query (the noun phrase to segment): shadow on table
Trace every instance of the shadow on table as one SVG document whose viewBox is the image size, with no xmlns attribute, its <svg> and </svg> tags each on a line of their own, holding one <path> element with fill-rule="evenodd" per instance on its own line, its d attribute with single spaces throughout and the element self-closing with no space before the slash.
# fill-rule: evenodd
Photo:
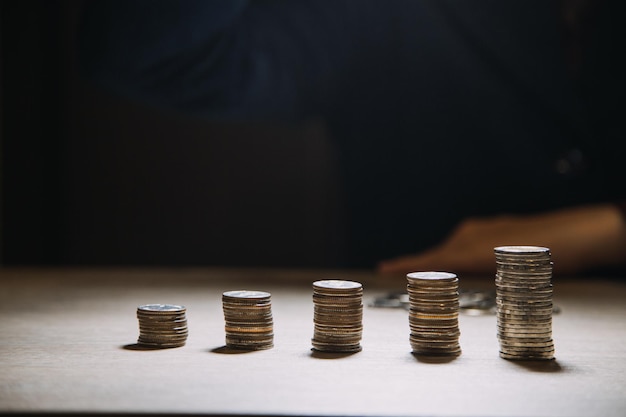
<svg viewBox="0 0 626 417">
<path fill-rule="evenodd" d="M 310 357 L 317 359 L 339 359 L 351 356 L 359 352 L 358 351 L 354 352 L 325 352 L 314 349 L 311 349 Z"/>
<path fill-rule="evenodd" d="M 551 360 L 509 360 L 507 361 L 518 366 L 534 372 L 549 373 L 553 373 L 562 372 L 566 370 L 558 363 L 556 359 Z"/>
<path fill-rule="evenodd" d="M 242 349 L 232 348 L 225 345 L 223 346 L 217 347 L 209 350 L 209 352 L 213 353 L 224 354 L 244 354 L 253 352 L 257 352 L 260 350 L 258 349 Z"/>
<path fill-rule="evenodd" d="M 120 348 L 125 350 L 142 351 L 152 351 L 168 349 L 174 349 L 178 347 L 182 347 L 183 346 L 179 346 L 173 347 L 175 346 L 167 347 L 155 347 L 143 345 L 136 343 L 132 343 L 134 344 L 129 344 L 121 346 L 120 347 Z"/>
</svg>

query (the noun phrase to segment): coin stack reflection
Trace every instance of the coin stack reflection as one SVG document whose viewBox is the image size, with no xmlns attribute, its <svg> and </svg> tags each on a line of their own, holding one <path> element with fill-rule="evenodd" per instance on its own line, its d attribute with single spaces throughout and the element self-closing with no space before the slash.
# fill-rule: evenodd
<svg viewBox="0 0 626 417">
<path fill-rule="evenodd" d="M 188 332 L 186 313 L 186 309 L 184 306 L 164 304 L 148 304 L 137 307 L 137 315 L 140 333 L 138 339 L 138 344 L 144 346 L 154 348 L 172 348 L 184 346 L 187 340 Z"/>
<path fill-rule="evenodd" d="M 314 335 L 312 339 L 312 345 L 315 350 L 329 352 L 357 352 L 361 350 L 360 343 L 363 329 L 362 320 L 363 310 L 362 299 L 363 291 L 362 284 L 357 282 L 340 280 L 321 280 L 313 283 L 314 321 Z"/>
<path fill-rule="evenodd" d="M 226 346 L 234 349 L 257 350 L 271 349 L 274 345 L 273 321 L 271 307 L 271 293 L 260 291 L 238 290 L 225 292 L 222 296 L 222 303 L 225 321 Z"/>
<path fill-rule="evenodd" d="M 420 355 L 432 355 L 457 356 L 461 354 L 459 339 L 460 333 L 458 325 L 459 302 L 458 287 L 458 278 L 455 274 L 443 272 L 415 272 L 407 275 L 407 290 L 409 298 L 409 308 L 410 342 L 413 352 Z"/>
<path fill-rule="evenodd" d="M 528 246 L 504 246 L 494 248 L 497 268 L 496 281 L 497 336 L 500 346 L 500 357 L 507 359 L 533 360 L 538 359 L 548 360 L 554 358 L 554 344 L 552 338 L 552 300 L 553 290 L 551 281 L 552 273 L 552 266 L 550 250 L 544 247 Z"/>
</svg>

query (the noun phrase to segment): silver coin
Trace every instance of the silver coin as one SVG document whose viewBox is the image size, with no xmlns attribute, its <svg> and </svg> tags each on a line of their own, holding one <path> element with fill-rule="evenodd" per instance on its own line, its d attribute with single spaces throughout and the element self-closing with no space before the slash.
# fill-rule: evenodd
<svg viewBox="0 0 626 417">
<path fill-rule="evenodd" d="M 137 342 L 138 345 L 141 346 L 148 348 L 155 349 L 161 349 L 176 348 L 185 346 L 185 342 L 175 343 L 157 343 L 141 342 Z"/>
<path fill-rule="evenodd" d="M 362 337 L 356 336 L 352 337 L 342 336 L 336 336 L 314 333 L 312 341 L 313 340 L 319 343 L 324 343 L 332 345 L 355 345 L 360 343 Z"/>
<path fill-rule="evenodd" d="M 348 305 L 353 304 L 360 305 L 362 302 L 362 296 L 353 297 L 343 296 L 344 297 L 339 296 L 323 295 L 315 293 L 312 297 L 313 301 L 317 304 L 331 304 Z"/>
<path fill-rule="evenodd" d="M 410 341 L 409 343 L 414 353 L 415 352 L 450 352 L 448 353 L 456 352 L 460 353 L 461 347 L 459 343 L 437 344 L 432 344 Z"/>
<path fill-rule="evenodd" d="M 228 299 L 266 299 L 271 298 L 271 294 L 269 292 L 253 290 L 234 290 L 230 291 L 227 291 L 222 294 L 222 296 Z"/>
<path fill-rule="evenodd" d="M 459 281 L 457 277 L 453 280 L 449 281 L 423 280 L 407 280 L 406 288 L 410 291 L 417 292 L 425 291 L 432 292 L 449 292 L 458 291 L 459 285 Z"/>
<path fill-rule="evenodd" d="M 514 355 L 546 355 L 553 354 L 555 350 L 553 345 L 546 346 L 533 348 L 534 347 L 520 347 L 504 346 L 500 345 L 500 351 L 503 352 Z"/>
<path fill-rule="evenodd" d="M 185 307 L 180 305 L 166 304 L 145 304 L 147 305 L 142 305 L 137 308 L 138 312 L 159 313 L 176 313 L 186 311 Z"/>
<path fill-rule="evenodd" d="M 361 297 L 364 292 L 362 288 L 352 289 L 339 289 L 335 288 L 331 289 L 327 288 L 321 288 L 313 287 L 313 294 L 321 296 L 347 297 L 347 298 L 354 297 Z"/>
<path fill-rule="evenodd" d="M 459 324 L 458 317 L 451 318 L 447 319 L 426 319 L 420 318 L 410 315 L 408 320 L 410 325 L 413 325 L 418 327 L 435 328 L 458 327 Z"/>
<path fill-rule="evenodd" d="M 537 325 L 519 325 L 497 322 L 496 329 L 499 334 L 521 335 L 528 334 L 535 334 L 537 335 L 542 334 L 544 335 L 551 334 L 552 330 L 551 324 Z"/>
<path fill-rule="evenodd" d="M 436 356 L 440 357 L 449 356 L 461 356 L 461 349 L 459 348 L 455 350 L 431 350 L 425 349 L 413 348 L 413 353 L 419 356 Z"/>
<path fill-rule="evenodd" d="M 322 352 L 337 353 L 354 353 L 362 351 L 362 346 L 360 344 L 344 345 L 336 345 L 323 343 L 312 341 L 312 345 L 314 350 Z"/>
<path fill-rule="evenodd" d="M 362 288 L 362 284 L 354 281 L 340 280 L 331 279 L 329 280 L 324 280 L 316 281 L 312 284 L 314 289 L 326 289 L 333 290 L 348 291 Z"/>
<path fill-rule="evenodd" d="M 459 305 L 459 296 L 441 297 L 432 297 L 422 296 L 418 297 L 414 296 L 409 296 L 409 304 L 423 304 L 427 305 L 434 304 L 455 305 Z"/>
<path fill-rule="evenodd" d="M 256 319 L 260 320 L 272 317 L 272 312 L 271 308 L 267 309 L 257 309 L 259 310 L 251 309 L 232 309 L 223 309 L 223 313 L 225 318 L 240 319 L 245 320 L 252 319 Z"/>
<path fill-rule="evenodd" d="M 269 341 L 264 343 L 248 343 L 226 342 L 226 347 L 233 349 L 251 351 L 267 350 L 274 347 L 273 341 Z"/>
<path fill-rule="evenodd" d="M 335 345 L 350 345 L 359 344 L 362 338 L 358 335 L 354 336 L 338 335 L 330 335 L 319 333 L 314 333 L 313 338 L 316 342 L 321 343 L 325 343 Z"/>
<path fill-rule="evenodd" d="M 505 333 L 504 334 L 499 332 L 497 336 L 498 340 L 501 340 L 505 342 L 515 342 L 517 343 L 522 342 L 539 343 L 552 342 L 552 338 L 550 333 L 542 335 L 532 334 L 521 334 L 513 335 Z"/>
<path fill-rule="evenodd" d="M 169 327 L 182 326 L 187 324 L 187 320 L 186 317 L 167 318 L 163 317 L 159 317 L 158 319 L 154 319 L 143 317 L 138 316 L 137 318 L 139 323 L 142 325 L 151 326 L 165 326 Z"/>
<path fill-rule="evenodd" d="M 354 318 L 363 316 L 363 311 L 355 309 L 339 309 L 333 308 L 329 309 L 323 308 L 314 308 L 314 316 L 327 317 L 331 319 L 335 317 L 347 318 L 354 317 Z"/>
<path fill-rule="evenodd" d="M 525 255 L 530 254 L 550 254 L 550 249 L 546 247 L 539 246 L 525 245 L 510 245 L 508 246 L 499 246 L 494 248 L 494 252 L 496 253 L 508 255 L 509 254 L 521 254 Z"/>
<path fill-rule="evenodd" d="M 515 328 L 508 326 L 498 326 L 497 330 L 497 334 L 512 337 L 551 337 L 552 333 L 552 330 L 550 326 L 544 327 L 525 327 Z"/>
<path fill-rule="evenodd" d="M 441 326 L 437 326 L 417 325 L 413 323 L 409 323 L 409 328 L 410 326 L 411 331 L 422 332 L 440 332 L 444 333 L 451 332 L 459 332 L 459 325 Z"/>
<path fill-rule="evenodd" d="M 234 299 L 230 301 L 226 300 L 222 300 L 222 305 L 223 309 L 245 309 L 254 310 L 267 309 L 271 308 L 271 301 L 261 301 L 253 299 L 241 299 L 236 302 Z"/>
<path fill-rule="evenodd" d="M 349 312 L 342 311 L 336 312 L 331 312 L 319 311 L 318 309 L 314 309 L 314 317 L 318 317 L 322 319 L 333 320 L 335 319 L 348 320 L 352 319 L 357 320 L 361 320 L 363 316 L 363 311 Z"/>
<path fill-rule="evenodd" d="M 140 327 L 140 333 L 145 334 L 149 333 L 156 334 L 177 334 L 188 333 L 188 329 L 187 327 L 181 328 L 175 328 L 171 329 L 165 328 L 156 328 L 144 327 Z"/>
<path fill-rule="evenodd" d="M 510 319 L 526 321 L 538 321 L 551 320 L 552 316 L 551 311 L 547 310 L 543 311 L 524 311 L 512 310 L 496 309 L 496 316 L 500 318 L 506 319 Z"/>
<path fill-rule="evenodd" d="M 187 327 L 187 321 L 185 320 L 180 321 L 164 322 L 148 322 L 143 320 L 139 320 L 138 323 L 140 328 L 155 328 L 174 329 L 178 328 Z"/>
<path fill-rule="evenodd" d="M 441 281 L 449 281 L 457 279 L 457 275 L 452 273 L 435 271 L 427 271 L 423 272 L 415 272 L 407 274 L 407 278 L 411 280 L 425 280 L 432 281 L 430 280 Z"/>
<path fill-rule="evenodd" d="M 458 330 L 455 332 L 449 333 L 445 333 L 414 331 L 409 332 L 410 340 L 417 341 L 432 343 L 442 344 L 451 343 L 458 343 L 460 335 L 460 331 Z"/>
<path fill-rule="evenodd" d="M 362 320 L 337 320 L 333 321 L 329 320 L 321 320 L 317 318 L 314 318 L 314 325 L 330 327 L 347 328 L 353 328 L 358 326 L 362 326 Z"/>
<path fill-rule="evenodd" d="M 522 297 L 514 298 L 507 296 L 506 297 L 502 296 L 496 295 L 496 305 L 499 306 L 508 307 L 518 309 L 530 308 L 541 309 L 549 309 L 553 308 L 553 304 L 550 296 L 546 299 L 539 298 L 538 300 L 527 298 Z"/>
<path fill-rule="evenodd" d="M 352 331 L 354 332 L 347 331 L 343 332 L 329 331 L 325 331 L 318 329 L 314 329 L 314 336 L 316 339 L 339 340 L 346 339 L 359 341 L 362 337 L 362 331 Z"/>
<path fill-rule="evenodd" d="M 540 262 L 510 262 L 496 261 L 496 276 L 501 276 L 508 277 L 512 279 L 526 277 L 534 279 L 551 279 L 553 274 L 553 265 L 552 261 Z"/>
</svg>

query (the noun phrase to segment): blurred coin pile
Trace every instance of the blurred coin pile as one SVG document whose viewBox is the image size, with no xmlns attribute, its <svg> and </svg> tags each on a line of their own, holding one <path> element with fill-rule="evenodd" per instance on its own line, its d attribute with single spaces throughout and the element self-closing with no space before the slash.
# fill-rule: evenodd
<svg viewBox="0 0 626 417">
<path fill-rule="evenodd" d="M 407 275 L 407 289 L 409 300 L 410 343 L 414 353 L 424 355 L 457 356 L 461 354 L 461 348 L 459 342 L 460 331 L 458 325 L 459 303 L 458 278 L 455 274 L 443 272 L 414 272 Z"/>
<path fill-rule="evenodd" d="M 362 322 L 363 308 L 362 301 L 363 289 L 361 284 L 357 282 L 340 280 L 321 280 L 313 283 L 314 321 L 314 335 L 312 339 L 312 345 L 315 350 L 330 352 L 357 352 L 361 350 L 360 340 L 361 342 L 363 326 Z"/>
<path fill-rule="evenodd" d="M 187 340 L 188 332 L 186 313 L 186 309 L 184 306 L 165 304 L 148 304 L 137 307 L 137 315 L 140 332 L 137 343 L 142 346 L 154 348 L 171 348 L 184 346 Z"/>
<path fill-rule="evenodd" d="M 551 281 L 552 273 L 552 266 L 550 250 L 544 247 L 528 246 L 503 246 L 494 248 L 497 268 L 496 277 L 496 294 L 497 334 L 500 346 L 500 357 L 507 359 L 552 359 L 554 355 L 554 346 L 552 338 L 552 317 L 553 305 L 552 301 L 553 289 Z"/>
<path fill-rule="evenodd" d="M 260 291 L 237 290 L 224 292 L 222 296 L 222 303 L 225 321 L 225 331 L 226 347 L 249 350 L 261 350 L 273 348 L 273 321 L 271 307 L 271 293 Z"/>
</svg>

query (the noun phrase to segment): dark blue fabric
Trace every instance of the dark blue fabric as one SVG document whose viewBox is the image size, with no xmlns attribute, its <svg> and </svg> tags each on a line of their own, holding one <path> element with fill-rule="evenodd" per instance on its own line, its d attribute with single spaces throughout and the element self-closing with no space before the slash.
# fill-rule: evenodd
<svg viewBox="0 0 626 417">
<path fill-rule="evenodd" d="M 329 125 L 332 136 L 340 150 L 349 200 L 356 265 L 365 265 L 379 259 L 425 248 L 443 238 L 459 220 L 468 216 L 510 212 L 530 212 L 596 201 L 612 201 L 625 197 L 624 152 L 624 44 L 624 2 L 606 2 L 590 47 L 582 79 L 574 83 L 567 75 L 557 2 L 484 0 L 274 1 L 147 1 L 88 2 L 81 45 L 85 73 L 107 87 L 140 100 L 213 120 L 268 120 L 294 122 L 309 118 L 323 118 Z"/>
</svg>

